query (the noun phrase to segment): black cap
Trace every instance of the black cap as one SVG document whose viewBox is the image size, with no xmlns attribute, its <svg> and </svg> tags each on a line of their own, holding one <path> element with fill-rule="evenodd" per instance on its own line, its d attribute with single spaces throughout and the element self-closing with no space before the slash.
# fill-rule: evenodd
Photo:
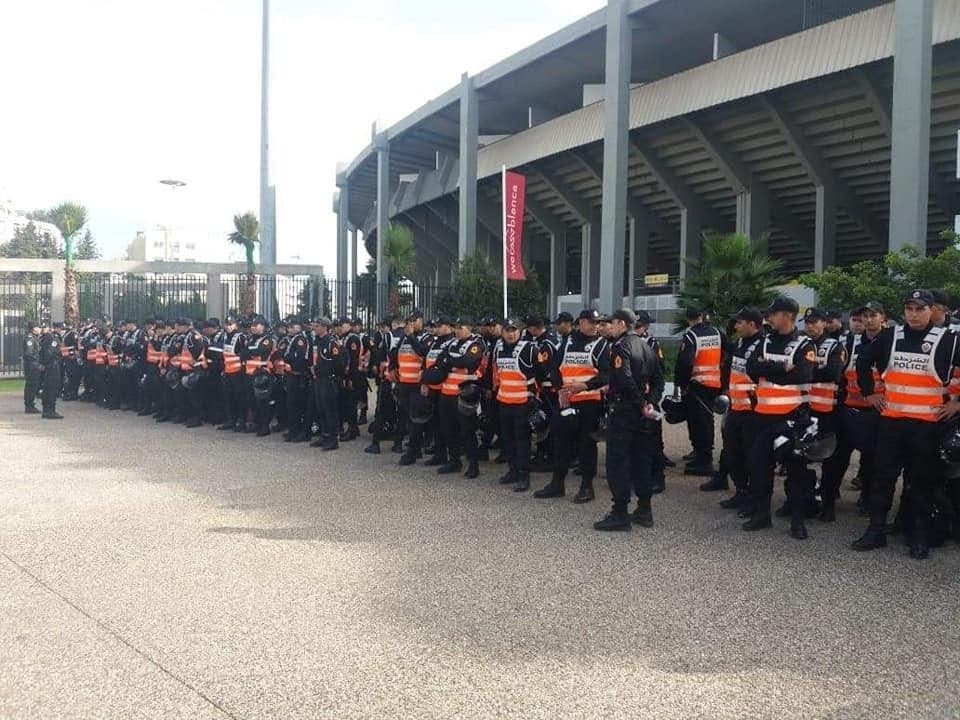
<svg viewBox="0 0 960 720">
<path fill-rule="evenodd" d="M 776 298 L 766 310 L 767 314 L 778 312 L 787 312 L 795 315 L 799 313 L 799 306 L 797 302 L 791 298 L 784 296 L 780 296 Z"/>
<path fill-rule="evenodd" d="M 886 311 L 884 307 L 881 303 L 874 301 L 870 301 L 860 306 L 858 310 L 861 314 L 864 312 L 886 314 Z M 927 291 L 919 291 L 925 293 Z"/>
<path fill-rule="evenodd" d="M 266 319 L 261 315 L 253 315 L 250 319 L 250 324 L 253 325 L 258 324 L 267 325 Z"/>
<path fill-rule="evenodd" d="M 225 317 L 224 322 L 224 323 L 228 325 L 231 324 L 236 324 L 238 320 L 236 316 L 231 314 Z"/>
<path fill-rule="evenodd" d="M 455 327 L 473 327 L 475 323 L 471 317 L 464 315 L 456 317 L 449 323 Z"/>
<path fill-rule="evenodd" d="M 923 305 L 928 307 L 934 304 L 935 300 L 933 295 L 930 291 L 922 289 L 916 289 L 909 293 L 904 299 L 904 305 L 911 304 Z"/>
<path fill-rule="evenodd" d="M 577 320 L 585 320 L 594 322 L 598 322 L 602 316 L 600 312 L 595 309 L 583 309 L 579 314 Z"/>
<path fill-rule="evenodd" d="M 695 319 L 705 314 L 702 308 L 696 307 L 688 307 L 685 311 L 685 315 L 686 319 L 691 320 Z"/>
<path fill-rule="evenodd" d="M 425 318 L 422 311 L 418 309 L 415 309 L 407 316 L 406 321 L 411 322 Z"/>
<path fill-rule="evenodd" d="M 175 324 L 180 325 L 192 325 L 191 320 L 185 317 L 181 316 L 175 319 Z"/>
<path fill-rule="evenodd" d="M 26 328 L 28 332 L 32 332 L 36 328 L 40 327 L 39 323 L 35 321 L 28 321 L 26 324 Z"/>
<path fill-rule="evenodd" d="M 565 311 L 558 313 L 555 323 L 568 322 L 573 323 L 574 319 L 571 313 Z"/>
<path fill-rule="evenodd" d="M 354 316 L 350 321 L 352 326 L 353 325 L 363 325 L 363 321 L 358 317 Z"/>
<path fill-rule="evenodd" d="M 52 327 L 57 330 L 65 328 L 65 323 L 57 321 L 59 322 L 56 322 L 52 323 Z"/>
<path fill-rule="evenodd" d="M 545 318 L 539 315 L 535 314 L 531 314 L 524 318 L 524 322 L 527 327 L 543 327 L 545 324 Z"/>
<path fill-rule="evenodd" d="M 806 310 L 804 314 L 804 322 L 820 320 L 827 321 L 829 318 L 828 312 L 817 308 L 811 307 Z"/>
<path fill-rule="evenodd" d="M 446 314 L 442 314 L 437 317 L 433 323 L 435 325 L 454 325 L 454 318 Z"/>
<path fill-rule="evenodd" d="M 288 326 L 295 325 L 302 326 L 303 323 L 300 317 L 294 316 L 289 316 L 286 321 Z"/>
<path fill-rule="evenodd" d="M 936 289 L 930 291 L 933 300 L 933 304 L 941 305 L 945 307 L 950 307 L 950 297 L 945 291 Z"/>
<path fill-rule="evenodd" d="M 480 324 L 483 326 L 494 326 L 499 323 L 499 319 L 492 315 L 486 315 L 481 318 Z"/>
<path fill-rule="evenodd" d="M 330 318 L 322 316 L 317 318 L 313 321 L 314 323 L 325 327 L 329 327 L 333 324 Z"/>
<path fill-rule="evenodd" d="M 635 310 L 636 322 L 637 325 L 641 325 L 648 326 L 652 324 L 653 320 L 649 313 L 645 310 Z"/>
<path fill-rule="evenodd" d="M 605 317 L 604 320 L 608 322 L 612 322 L 615 320 L 622 320 L 627 325 L 631 327 L 636 324 L 636 316 L 631 309 L 622 308 L 617 310 L 616 310 Z"/>
<path fill-rule="evenodd" d="M 839 310 L 829 309 L 823 311 L 825 314 L 827 320 L 842 320 L 842 314 Z"/>
<path fill-rule="evenodd" d="M 517 317 L 509 317 L 503 321 L 502 325 L 504 329 L 514 328 L 515 329 L 519 329 L 525 326 L 521 319 Z"/>
</svg>

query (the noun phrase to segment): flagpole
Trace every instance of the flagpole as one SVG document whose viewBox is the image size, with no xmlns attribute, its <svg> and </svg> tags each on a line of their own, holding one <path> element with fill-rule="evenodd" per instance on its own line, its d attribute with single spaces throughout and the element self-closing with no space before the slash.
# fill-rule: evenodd
<svg viewBox="0 0 960 720">
<path fill-rule="evenodd" d="M 506 320 L 508 311 L 508 306 L 507 257 L 507 186 L 506 175 L 507 169 L 505 163 L 502 167 L 502 226 L 503 248 L 502 254 L 503 260 L 503 316 Z"/>
</svg>

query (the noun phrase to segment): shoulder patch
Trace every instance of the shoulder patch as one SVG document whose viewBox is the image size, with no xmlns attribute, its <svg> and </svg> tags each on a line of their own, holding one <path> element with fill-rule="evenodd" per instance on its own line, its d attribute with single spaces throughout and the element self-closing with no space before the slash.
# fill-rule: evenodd
<svg viewBox="0 0 960 720">
<path fill-rule="evenodd" d="M 546 352 L 541 351 L 538 355 L 538 362 L 544 363 L 545 361 L 546 363 L 549 358 L 549 354 Z"/>
<path fill-rule="evenodd" d="M 340 351 L 339 347 L 337 345 L 333 345 L 332 348 L 332 354 L 334 355 L 338 355 Z"/>
<path fill-rule="evenodd" d="M 471 354 L 475 355 L 479 353 L 479 347 L 475 344 L 471 347 L 470 352 Z"/>
<path fill-rule="evenodd" d="M 623 365 L 623 360 L 621 356 L 620 355 L 616 355 L 613 361 L 613 365 L 616 369 L 620 369 Z"/>
<path fill-rule="evenodd" d="M 810 362 L 816 362 L 816 352 L 812 349 L 808 349 L 805 355 L 806 360 Z"/>
</svg>

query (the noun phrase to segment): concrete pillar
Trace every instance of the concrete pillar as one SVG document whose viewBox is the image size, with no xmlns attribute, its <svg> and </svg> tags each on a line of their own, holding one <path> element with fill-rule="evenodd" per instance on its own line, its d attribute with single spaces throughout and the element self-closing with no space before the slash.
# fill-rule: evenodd
<svg viewBox="0 0 960 720">
<path fill-rule="evenodd" d="M 765 187 L 756 186 L 738 194 L 737 199 L 736 232 L 750 238 L 753 244 L 757 244 L 768 230 L 770 222 L 769 194 Z"/>
<path fill-rule="evenodd" d="M 348 260 L 348 233 L 349 211 L 349 186 L 345 176 L 338 176 L 339 200 L 337 212 L 337 241 L 336 245 L 337 253 L 337 283 L 336 298 L 337 314 L 344 316 L 347 312 L 348 283 L 349 279 Z"/>
<path fill-rule="evenodd" d="M 63 322 L 65 319 L 65 265 L 59 262 L 56 267 L 52 272 L 51 283 L 51 293 L 50 318 L 51 322 Z"/>
<path fill-rule="evenodd" d="M 816 187 L 815 245 L 814 260 L 814 271 L 820 273 L 826 268 L 836 263 L 836 206 L 834 194 L 829 188 L 821 185 Z"/>
<path fill-rule="evenodd" d="M 685 279 L 688 271 L 690 261 L 696 262 L 700 260 L 702 242 L 700 221 L 696 214 L 686 208 L 682 208 L 681 215 L 680 260 L 680 276 L 681 280 Z"/>
<path fill-rule="evenodd" d="M 608 0 L 607 13 L 605 66 L 606 70 L 604 113 L 604 152 L 602 206 L 602 222 L 599 285 L 599 304 L 601 310 L 612 311 L 620 307 L 623 299 L 625 237 L 627 218 L 627 189 L 629 154 L 628 147 L 630 86 L 632 58 L 632 27 L 625 0 Z"/>
<path fill-rule="evenodd" d="M 479 111 L 477 93 L 471 78 L 464 72 L 461 81 L 460 108 L 459 200 L 459 217 L 458 256 L 461 261 L 467 257 L 474 254 L 476 249 L 477 221 L 477 163 L 479 124 Z"/>
<path fill-rule="evenodd" d="M 351 231 L 350 236 L 350 268 L 349 273 L 350 303 L 352 311 L 356 314 L 357 302 L 357 294 L 356 279 L 359 273 L 357 265 L 358 261 L 358 229 L 354 227 Z"/>
<path fill-rule="evenodd" d="M 561 234 L 550 233 L 550 260 L 548 310 L 551 316 L 555 316 L 558 311 L 558 296 L 566 293 L 566 236 Z"/>
<path fill-rule="evenodd" d="M 206 277 L 206 312 L 208 318 L 214 317 L 218 318 L 222 321 L 225 314 L 224 308 L 223 288 L 220 273 L 208 273 Z"/>
<path fill-rule="evenodd" d="M 630 222 L 630 253 L 629 257 L 631 270 L 628 287 L 628 294 L 632 303 L 642 285 L 643 279 L 648 272 L 648 251 L 650 231 L 648 225 L 641 220 L 634 218 Z"/>
<path fill-rule="evenodd" d="M 593 300 L 598 297 L 601 271 L 600 265 L 601 259 L 601 249 L 600 245 L 601 231 L 601 224 L 594 220 L 581 227 L 582 248 L 581 263 L 581 293 L 584 307 L 592 307 Z"/>
<path fill-rule="evenodd" d="M 897 0 L 894 18 L 894 78 L 893 89 L 889 248 L 894 251 L 910 244 L 926 251 L 929 182 L 932 67 L 932 0 Z"/>
<path fill-rule="evenodd" d="M 385 257 L 385 249 L 384 237 L 389 221 L 390 175 L 390 152 L 389 143 L 385 134 L 381 133 L 374 138 L 374 145 L 378 153 L 377 170 L 377 225 L 376 248 L 377 252 L 376 263 L 377 296 L 377 317 L 381 318 L 386 314 L 387 300 L 387 292 L 386 287 L 388 270 Z"/>
</svg>

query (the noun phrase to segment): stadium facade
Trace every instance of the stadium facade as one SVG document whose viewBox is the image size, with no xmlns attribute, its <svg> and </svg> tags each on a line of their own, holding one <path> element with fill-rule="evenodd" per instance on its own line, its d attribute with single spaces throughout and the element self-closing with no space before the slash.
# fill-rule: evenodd
<svg viewBox="0 0 960 720">
<path fill-rule="evenodd" d="M 960 2 L 953 0 L 610 0 L 605 7 L 446 91 L 388 129 L 373 133 L 370 144 L 337 175 L 337 276 L 343 279 L 356 264 L 357 230 L 385 280 L 378 229 L 393 221 L 413 231 L 418 253 L 414 279 L 445 282 L 458 260 L 477 251 L 501 261 L 500 176 L 502 165 L 527 175 L 525 259 L 548 287 L 552 311 L 561 295 L 580 292 L 603 310 L 630 303 L 651 273 L 682 278 L 690 261 L 699 258 L 704 231 L 742 232 L 757 240 L 768 236 L 770 252 L 796 273 L 878 257 L 888 249 L 912 245 L 932 251 L 942 246 L 940 231 L 953 227 L 957 213 L 957 133 L 960 126 Z"/>
</svg>

